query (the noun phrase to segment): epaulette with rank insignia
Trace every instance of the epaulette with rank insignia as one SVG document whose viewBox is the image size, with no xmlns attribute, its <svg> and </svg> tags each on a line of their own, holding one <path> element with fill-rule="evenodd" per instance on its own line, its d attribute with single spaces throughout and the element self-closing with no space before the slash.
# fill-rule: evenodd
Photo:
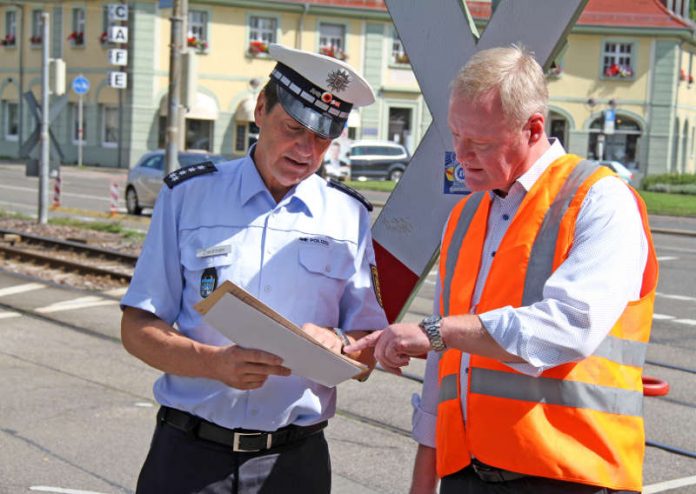
<svg viewBox="0 0 696 494">
<path fill-rule="evenodd" d="M 354 189 L 350 187 L 335 179 L 332 178 L 328 180 L 328 186 L 339 190 L 342 192 L 347 194 L 362 203 L 370 213 L 373 210 L 373 206 L 364 196 Z"/>
<path fill-rule="evenodd" d="M 171 189 L 176 185 L 185 181 L 193 177 L 214 172 L 218 170 L 211 160 L 201 163 L 181 168 L 170 173 L 164 179 L 165 184 Z"/>
</svg>

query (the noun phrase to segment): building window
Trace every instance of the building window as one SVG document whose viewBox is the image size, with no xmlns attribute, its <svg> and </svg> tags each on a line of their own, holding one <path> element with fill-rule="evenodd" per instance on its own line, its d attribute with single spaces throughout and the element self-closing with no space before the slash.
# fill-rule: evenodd
<svg viewBox="0 0 696 494">
<path fill-rule="evenodd" d="M 603 73 L 606 78 L 632 78 L 634 74 L 633 59 L 633 43 L 605 42 L 603 54 Z"/>
<path fill-rule="evenodd" d="M 208 35 L 207 31 L 208 17 L 207 11 L 191 10 L 188 16 L 188 28 L 187 43 L 189 47 L 193 47 L 200 51 L 208 50 Z"/>
<path fill-rule="evenodd" d="M 346 60 L 345 47 L 345 26 L 340 24 L 336 24 L 320 23 L 319 34 L 319 53 L 342 60 Z"/>
<path fill-rule="evenodd" d="M 71 103 L 70 106 L 71 111 L 70 112 L 72 121 L 71 125 L 72 133 L 71 131 L 72 142 L 77 145 L 80 141 L 79 126 L 79 110 L 77 104 Z M 83 144 L 86 142 L 87 130 L 85 126 L 84 112 L 84 108 L 83 111 L 82 134 L 81 140 Z"/>
<path fill-rule="evenodd" d="M 258 140 L 259 130 L 258 126 L 253 122 L 245 123 L 239 121 L 236 125 L 235 147 L 235 151 L 240 152 L 245 152 Z"/>
<path fill-rule="evenodd" d="M 4 130 L 5 140 L 14 141 L 18 140 L 19 128 L 19 118 L 18 103 L 4 101 Z"/>
<path fill-rule="evenodd" d="M 115 147 L 118 145 L 119 127 L 118 128 L 119 121 L 118 108 L 116 107 L 102 106 L 102 145 L 105 147 Z"/>
<path fill-rule="evenodd" d="M 100 35 L 99 40 L 102 45 L 108 43 L 108 31 L 110 23 L 109 22 L 109 13 L 108 6 L 104 6 L 102 10 L 102 31 Z"/>
<path fill-rule="evenodd" d="M 267 53 L 269 44 L 276 42 L 277 23 L 277 19 L 272 17 L 250 16 L 249 21 L 249 53 L 254 56 L 263 53 Z"/>
<path fill-rule="evenodd" d="M 3 46 L 16 46 L 16 11 L 7 11 L 5 14 L 5 35 L 0 42 L 1 42 Z"/>
<path fill-rule="evenodd" d="M 84 46 L 85 20 L 85 10 L 82 8 L 74 8 L 72 11 L 72 31 L 67 39 L 71 42 L 73 46 Z"/>
<path fill-rule="evenodd" d="M 186 119 L 185 149 L 204 150 L 210 152 L 212 151 L 212 147 L 213 125 L 214 121 L 210 120 L 194 119 Z"/>
<path fill-rule="evenodd" d="M 42 10 L 33 10 L 31 20 L 32 18 L 30 43 L 33 45 L 40 45 L 42 41 Z"/>
<path fill-rule="evenodd" d="M 392 42 L 392 63 L 399 64 L 409 64 L 410 62 L 408 56 L 405 51 L 402 43 L 395 29 L 393 29 Z"/>
</svg>

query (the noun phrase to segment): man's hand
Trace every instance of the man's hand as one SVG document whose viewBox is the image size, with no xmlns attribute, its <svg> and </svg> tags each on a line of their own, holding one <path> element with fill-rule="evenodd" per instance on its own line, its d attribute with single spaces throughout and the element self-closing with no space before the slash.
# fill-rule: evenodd
<svg viewBox="0 0 696 494">
<path fill-rule="evenodd" d="M 427 337 L 417 324 L 405 324 L 392 324 L 383 330 L 375 332 L 361 339 L 357 342 L 345 348 L 346 352 L 358 352 L 370 347 L 375 347 L 374 352 L 375 356 L 385 370 L 397 374 L 401 374 L 400 368 L 409 364 L 410 357 L 426 354 L 430 349 L 430 343 Z"/>
<path fill-rule="evenodd" d="M 325 347 L 340 355 L 342 352 L 343 342 L 333 330 L 332 328 L 321 327 L 310 323 L 307 323 L 302 326 L 303 331 L 311 336 Z"/>
<path fill-rule="evenodd" d="M 235 345 L 220 347 L 211 362 L 213 378 L 220 381 L 229 386 L 237 389 L 250 390 L 260 388 L 266 381 L 270 375 L 287 376 L 291 374 L 291 370 L 282 366 L 282 359 L 270 353 L 260 350 L 248 349 Z"/>
</svg>

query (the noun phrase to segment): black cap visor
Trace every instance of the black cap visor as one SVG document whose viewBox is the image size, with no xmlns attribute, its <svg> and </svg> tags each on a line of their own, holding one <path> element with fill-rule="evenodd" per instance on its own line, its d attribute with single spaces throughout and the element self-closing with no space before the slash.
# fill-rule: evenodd
<svg viewBox="0 0 696 494">
<path fill-rule="evenodd" d="M 345 127 L 347 119 L 336 117 L 320 111 L 311 104 L 306 104 L 295 94 L 278 84 L 276 84 L 277 94 L 279 100 L 284 110 L 293 118 L 298 122 L 313 132 L 327 139 L 333 139 L 339 137 Z"/>
</svg>

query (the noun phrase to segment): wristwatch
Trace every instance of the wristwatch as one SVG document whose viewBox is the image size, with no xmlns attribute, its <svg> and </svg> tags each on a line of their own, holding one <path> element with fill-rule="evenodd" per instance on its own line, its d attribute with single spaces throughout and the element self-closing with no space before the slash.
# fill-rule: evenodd
<svg viewBox="0 0 696 494">
<path fill-rule="evenodd" d="M 419 324 L 419 326 L 427 336 L 431 346 L 432 350 L 439 352 L 443 351 L 447 348 L 442 338 L 441 329 L 442 317 L 435 315 L 424 318 Z"/>
<path fill-rule="evenodd" d="M 336 327 L 334 328 L 333 329 L 334 333 L 338 336 L 342 343 L 341 353 L 343 353 L 343 347 L 348 346 L 352 343 L 351 342 L 344 331 L 340 328 Z"/>
</svg>

